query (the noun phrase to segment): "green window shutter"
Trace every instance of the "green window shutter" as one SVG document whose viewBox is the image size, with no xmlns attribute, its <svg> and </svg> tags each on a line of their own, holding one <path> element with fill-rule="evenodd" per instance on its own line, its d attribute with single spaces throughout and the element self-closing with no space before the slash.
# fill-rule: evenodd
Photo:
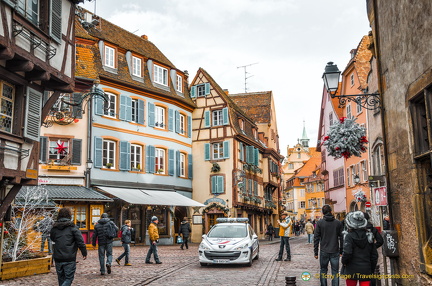
<svg viewBox="0 0 432 286">
<path fill-rule="evenodd" d="M 205 159 L 206 161 L 210 160 L 210 143 L 205 143 Z"/>
<path fill-rule="evenodd" d="M 76 106 L 72 106 L 72 113 L 73 117 L 80 119 L 82 118 L 82 114 L 81 110 L 82 106 L 82 101 L 80 104 Z M 76 104 L 81 101 L 81 93 L 73 93 L 73 103 Z"/>
<path fill-rule="evenodd" d="M 258 185 L 257 181 L 253 181 L 254 193 L 255 196 L 259 195 L 258 194 Z"/>
<path fill-rule="evenodd" d="M 29 88 L 28 87 L 28 91 L 26 99 L 26 120 L 24 130 L 24 137 L 37 141 L 39 141 L 40 129 L 41 121 L 42 99 L 43 94 L 33 89 Z"/>
<path fill-rule="evenodd" d="M 187 116 L 188 132 L 187 130 L 188 134 L 188 138 L 191 138 L 192 136 L 192 118 L 191 116 Z"/>
<path fill-rule="evenodd" d="M 230 157 L 229 142 L 230 141 L 224 141 L 223 144 L 223 152 L 224 158 L 228 158 Z"/>
<path fill-rule="evenodd" d="M 252 187 L 253 189 L 252 179 L 248 179 L 248 193 L 252 195 Z"/>
<path fill-rule="evenodd" d="M 191 179 L 193 178 L 193 156 L 192 154 L 188 154 L 188 178 Z"/>
<path fill-rule="evenodd" d="M 196 90 L 196 86 L 195 85 L 191 87 L 190 94 L 191 98 L 196 98 L 196 94 L 197 94 Z"/>
<path fill-rule="evenodd" d="M 152 103 L 148 103 L 148 126 L 150 127 L 154 127 L 155 123 L 155 105 Z"/>
<path fill-rule="evenodd" d="M 254 148 L 254 165 L 258 166 L 259 164 L 259 150 L 258 148 Z"/>
<path fill-rule="evenodd" d="M 180 113 L 177 109 L 175 112 L 175 132 L 178 133 L 180 132 Z"/>
<path fill-rule="evenodd" d="M 239 143 L 240 154 L 239 157 L 241 161 L 244 161 L 244 147 L 243 143 Z"/>
<path fill-rule="evenodd" d="M 228 125 L 229 123 L 228 112 L 228 108 L 226 107 L 222 109 L 223 121 L 223 125 Z"/>
<path fill-rule="evenodd" d="M 72 139 L 72 153 L 71 164 L 74 165 L 81 165 L 81 161 L 82 145 L 82 139 Z"/>
<path fill-rule="evenodd" d="M 125 171 L 131 170 L 130 169 L 130 143 L 126 141 L 120 141 L 120 162 L 119 169 Z"/>
<path fill-rule="evenodd" d="M 138 99 L 138 124 L 144 124 L 145 109 L 144 102 L 143 100 Z"/>
<path fill-rule="evenodd" d="M 204 111 L 204 127 L 207 128 L 205 127 L 210 127 L 210 111 L 206 110 L 208 111 Z"/>
<path fill-rule="evenodd" d="M 39 156 L 40 163 L 46 163 L 47 161 L 47 146 L 48 138 L 44 136 L 41 136 L 39 142 L 40 140 L 40 158 Z"/>
<path fill-rule="evenodd" d="M 209 95 L 210 93 L 210 83 L 205 83 L 205 95 Z"/>
<path fill-rule="evenodd" d="M 170 109 L 168 109 L 168 130 L 170 131 L 174 131 L 174 110 Z M 177 133 L 177 130 L 176 131 Z"/>
<path fill-rule="evenodd" d="M 126 97 L 126 121 L 131 122 L 132 120 L 132 98 L 128 97 Z"/>
<path fill-rule="evenodd" d="M 174 150 L 170 149 L 168 151 L 168 173 L 170 176 L 174 176 L 175 169 L 175 165 Z"/>
<path fill-rule="evenodd" d="M 222 176 L 217 176 L 217 193 L 224 193 L 224 177 Z"/>
<path fill-rule="evenodd" d="M 127 97 L 123 95 L 121 95 L 120 98 L 120 108 L 119 119 L 122 120 L 126 120 L 127 104 Z"/>
<path fill-rule="evenodd" d="M 50 35 L 56 42 L 61 43 L 62 39 L 62 0 L 51 0 L 51 6 L 50 13 L 51 11 L 50 20 Z"/>
<path fill-rule="evenodd" d="M 177 150 L 176 153 L 176 163 L 177 177 L 180 177 L 181 173 L 180 158 L 180 151 Z"/>
<path fill-rule="evenodd" d="M 246 146 L 246 163 L 251 164 L 255 163 L 254 162 L 254 147 L 252 146 Z"/>
<path fill-rule="evenodd" d="M 102 168 L 103 164 L 103 139 L 99 137 L 94 137 L 94 167 L 97 168 Z"/>
</svg>

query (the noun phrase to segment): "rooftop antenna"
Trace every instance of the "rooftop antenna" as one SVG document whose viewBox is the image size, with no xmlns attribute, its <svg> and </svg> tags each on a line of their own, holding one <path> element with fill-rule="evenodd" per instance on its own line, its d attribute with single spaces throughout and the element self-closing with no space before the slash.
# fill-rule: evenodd
<svg viewBox="0 0 432 286">
<path fill-rule="evenodd" d="M 244 75 L 245 81 L 245 93 L 247 93 L 247 79 L 251 77 L 253 77 L 253 75 L 249 76 L 247 76 L 247 74 L 251 74 L 247 72 L 247 67 L 250 66 L 257 64 L 259 63 L 253 63 L 251 64 L 250 64 L 242 66 L 236 67 L 239 68 L 244 68 L 244 72 L 245 76 Z"/>
</svg>

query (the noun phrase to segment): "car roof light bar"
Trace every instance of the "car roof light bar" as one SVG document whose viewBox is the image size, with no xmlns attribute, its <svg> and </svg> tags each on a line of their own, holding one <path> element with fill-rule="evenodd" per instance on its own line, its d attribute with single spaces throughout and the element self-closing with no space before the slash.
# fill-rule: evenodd
<svg viewBox="0 0 432 286">
<path fill-rule="evenodd" d="M 218 218 L 215 220 L 219 223 L 225 223 L 229 222 L 233 223 L 242 222 L 246 223 L 250 220 L 247 218 Z"/>
</svg>

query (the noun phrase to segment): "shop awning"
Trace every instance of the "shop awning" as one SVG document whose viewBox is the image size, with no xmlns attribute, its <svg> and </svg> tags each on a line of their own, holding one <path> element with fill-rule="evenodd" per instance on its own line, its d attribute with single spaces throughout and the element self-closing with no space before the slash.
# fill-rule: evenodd
<svg viewBox="0 0 432 286">
<path fill-rule="evenodd" d="M 16 201 L 18 201 L 24 197 L 26 193 L 32 189 L 29 188 L 34 188 L 42 190 L 46 190 L 48 195 L 48 199 L 54 201 L 73 201 L 96 202 L 109 202 L 113 200 L 108 197 L 103 195 L 96 191 L 92 189 L 81 186 L 61 185 L 43 185 L 39 186 L 23 186 L 19 192 L 16 197 Z"/>
<path fill-rule="evenodd" d="M 204 205 L 187 197 L 173 191 L 162 191 L 152 190 L 132 189 L 124 188 L 104 187 L 98 186 L 99 189 L 114 196 L 127 202 L 132 204 L 153 205 L 178 206 L 197 206 L 204 207 Z"/>
</svg>

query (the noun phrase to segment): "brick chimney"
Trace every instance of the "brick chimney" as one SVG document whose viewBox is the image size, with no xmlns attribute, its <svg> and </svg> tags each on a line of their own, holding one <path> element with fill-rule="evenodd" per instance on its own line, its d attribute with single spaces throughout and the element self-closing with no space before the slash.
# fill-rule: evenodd
<svg viewBox="0 0 432 286">
<path fill-rule="evenodd" d="M 147 35 L 143 35 L 140 37 L 146 40 L 148 40 L 148 36 Z"/>
<path fill-rule="evenodd" d="M 229 96 L 229 90 L 227 89 L 223 89 L 223 90 L 227 96 L 228 94 Z"/>
</svg>

